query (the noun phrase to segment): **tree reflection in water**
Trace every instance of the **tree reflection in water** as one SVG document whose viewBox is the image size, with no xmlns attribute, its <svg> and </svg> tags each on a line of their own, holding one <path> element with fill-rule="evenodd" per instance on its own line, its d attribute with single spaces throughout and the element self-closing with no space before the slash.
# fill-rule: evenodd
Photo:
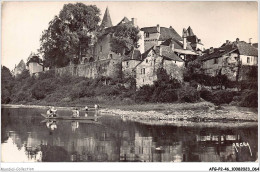
<svg viewBox="0 0 260 172">
<path fill-rule="evenodd" d="M 40 114 L 43 110 L 39 109 L 2 109 L 2 144 L 3 148 L 13 144 L 18 151 L 22 150 L 22 153 L 29 158 L 15 159 L 17 161 L 33 161 L 56 162 L 67 162 L 71 161 L 80 162 L 108 162 L 129 161 L 152 162 L 200 162 L 237 161 L 254 161 L 258 159 L 257 150 L 258 152 L 257 141 L 258 137 L 257 132 L 257 126 L 253 127 L 239 127 L 219 128 L 213 127 L 209 128 L 199 127 L 179 127 L 167 125 L 159 126 L 138 123 L 125 120 L 112 116 L 105 116 L 91 122 L 83 121 L 65 121 L 59 120 L 55 121 L 49 121 L 49 124 L 43 123 Z M 233 147 L 233 143 L 240 143 L 245 141 L 250 145 L 252 152 L 252 157 L 247 147 L 239 148 L 237 152 Z M 98 112 L 88 112 L 88 116 L 99 116 Z M 9 151 L 3 151 L 3 156 L 8 157 Z M 65 111 L 61 114 L 70 114 Z M 51 127 L 53 123 L 57 127 Z"/>
</svg>

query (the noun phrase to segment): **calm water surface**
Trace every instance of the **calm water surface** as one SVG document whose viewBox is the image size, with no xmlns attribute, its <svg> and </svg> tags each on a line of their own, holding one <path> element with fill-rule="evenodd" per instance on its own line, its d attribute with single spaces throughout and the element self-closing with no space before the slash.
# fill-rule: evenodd
<svg viewBox="0 0 260 172">
<path fill-rule="evenodd" d="M 147 125 L 129 121 L 123 121 L 120 117 L 110 116 L 103 116 L 92 122 L 84 121 L 73 121 L 67 120 L 47 121 L 39 114 L 47 111 L 43 109 L 28 109 L 2 108 L 2 126 L 1 131 L 2 157 L 2 161 L 9 162 L 68 162 L 72 161 L 81 162 L 117 162 L 121 161 L 142 162 L 204 162 L 257 161 L 258 142 L 257 126 L 253 127 L 214 128 L 192 127 L 161 126 Z M 70 116 L 70 111 L 59 111 L 59 114 Z M 87 116 L 101 115 L 94 112 L 89 112 Z M 82 113 L 79 115 L 83 116 L 86 114 Z"/>
</svg>

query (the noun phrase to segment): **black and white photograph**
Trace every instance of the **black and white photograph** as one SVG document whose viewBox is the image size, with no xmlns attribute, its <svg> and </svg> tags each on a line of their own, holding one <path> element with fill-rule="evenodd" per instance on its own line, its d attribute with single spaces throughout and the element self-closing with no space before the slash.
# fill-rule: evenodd
<svg viewBox="0 0 260 172">
<path fill-rule="evenodd" d="M 77 170 L 81 171 L 110 170 L 134 170 L 134 166 L 142 166 L 141 170 L 149 171 L 160 170 L 196 170 L 217 171 L 259 171 L 258 150 L 258 1 L 102 1 L 2 1 L 1 8 L 1 157 L 1 171 L 56 171 Z"/>
</svg>

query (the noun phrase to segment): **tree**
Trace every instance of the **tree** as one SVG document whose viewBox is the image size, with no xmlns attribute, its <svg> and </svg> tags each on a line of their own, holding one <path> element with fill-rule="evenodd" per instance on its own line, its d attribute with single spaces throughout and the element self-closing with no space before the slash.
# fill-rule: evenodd
<svg viewBox="0 0 260 172">
<path fill-rule="evenodd" d="M 1 97 L 1 103 L 8 103 L 12 100 L 10 99 L 12 90 L 14 84 L 13 80 L 14 80 L 10 71 L 7 67 L 3 66 L 1 69 L 1 94 L 2 92 Z"/>
<path fill-rule="evenodd" d="M 139 32 L 138 28 L 135 27 L 131 25 L 125 24 L 122 25 L 116 26 L 113 33 L 113 36 L 110 43 L 111 43 L 111 48 L 113 52 L 123 54 L 123 55 L 128 53 L 134 48 L 139 48 L 138 41 L 140 38 Z"/>
<path fill-rule="evenodd" d="M 79 59 L 81 55 L 83 49 L 87 50 L 95 34 L 93 34 L 98 27 L 98 24 L 100 20 L 100 10 L 96 6 L 92 5 L 88 6 L 82 3 L 78 3 L 74 4 L 65 4 L 57 17 L 56 15 L 53 20 L 50 21 L 48 29 L 44 30 L 40 40 L 41 44 L 39 51 L 42 53 L 45 60 L 46 66 L 53 67 L 53 66 L 62 67 L 68 65 L 69 61 L 74 61 L 74 59 Z"/>
</svg>

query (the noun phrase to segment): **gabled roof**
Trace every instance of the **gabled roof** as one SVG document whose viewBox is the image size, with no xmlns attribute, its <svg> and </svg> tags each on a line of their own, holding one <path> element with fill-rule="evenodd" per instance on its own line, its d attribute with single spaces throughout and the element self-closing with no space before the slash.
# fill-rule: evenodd
<svg viewBox="0 0 260 172">
<path fill-rule="evenodd" d="M 176 55 L 172 49 L 168 46 L 160 45 L 161 51 L 161 56 L 166 59 L 169 60 L 171 60 L 183 62 L 183 60 Z M 153 52 L 158 55 L 160 55 L 160 52 L 159 52 L 153 49 L 155 48 L 153 47 L 151 47 L 151 48 L 147 50 L 147 51 L 142 54 L 142 59 L 144 60 L 148 55 L 151 51 L 155 51 Z"/>
<path fill-rule="evenodd" d="M 182 40 L 182 38 L 173 28 L 169 28 L 161 27 L 160 30 L 160 34 L 159 41 L 163 41 L 169 39 L 169 38 L 173 38 L 180 41 Z"/>
<path fill-rule="evenodd" d="M 208 49 L 203 52 L 204 54 L 204 55 L 200 57 L 199 56 L 200 60 L 204 61 L 216 58 L 218 58 L 226 54 L 237 50 L 237 47 L 232 44 L 229 44 L 222 47 L 218 48 L 213 48 L 214 52 L 210 53 L 209 54 L 210 50 Z"/>
<path fill-rule="evenodd" d="M 150 52 L 150 51 L 154 51 L 155 53 L 154 48 L 155 47 L 152 47 L 150 48 L 142 54 L 142 59 L 145 59 L 148 55 Z"/>
<path fill-rule="evenodd" d="M 14 68 L 19 68 L 23 69 L 24 68 L 25 70 L 26 66 L 26 65 L 24 61 L 22 59 L 17 66 Z"/>
<path fill-rule="evenodd" d="M 172 47 L 166 46 L 161 46 L 162 55 L 161 56 L 166 59 L 171 60 L 182 62 L 184 62 L 181 58 L 177 56 L 171 48 Z"/>
<path fill-rule="evenodd" d="M 108 8 L 107 6 L 102 22 L 100 26 L 104 28 L 108 28 L 113 26 L 112 23 Z"/>
<path fill-rule="evenodd" d="M 191 42 L 192 43 L 197 43 L 198 41 L 198 39 L 196 35 L 192 35 L 194 36 L 187 36 L 187 41 Z"/>
<path fill-rule="evenodd" d="M 164 41 L 170 38 L 174 38 L 181 41 L 182 39 L 180 35 L 172 28 L 170 28 L 160 27 L 160 34 L 159 41 Z M 145 27 L 140 29 L 146 33 L 159 33 L 157 29 L 157 26 L 153 26 L 155 27 Z"/>
<path fill-rule="evenodd" d="M 130 20 L 126 17 L 125 17 L 116 25 L 126 24 L 130 22 Z"/>
<path fill-rule="evenodd" d="M 43 62 L 41 58 L 40 59 L 38 55 L 31 53 L 31 55 L 30 55 L 26 64 L 28 67 L 29 63 L 33 63 L 33 62 L 37 63 L 41 65 L 44 65 L 42 64 Z"/>
<path fill-rule="evenodd" d="M 194 34 L 190 26 L 189 26 L 187 30 L 187 34 L 188 32 L 187 36 L 194 36 Z"/>
<path fill-rule="evenodd" d="M 236 43 L 236 45 L 238 49 L 240 55 L 256 56 L 258 56 L 258 49 L 251 45 L 243 41 L 238 41 L 240 42 Z"/>
</svg>

